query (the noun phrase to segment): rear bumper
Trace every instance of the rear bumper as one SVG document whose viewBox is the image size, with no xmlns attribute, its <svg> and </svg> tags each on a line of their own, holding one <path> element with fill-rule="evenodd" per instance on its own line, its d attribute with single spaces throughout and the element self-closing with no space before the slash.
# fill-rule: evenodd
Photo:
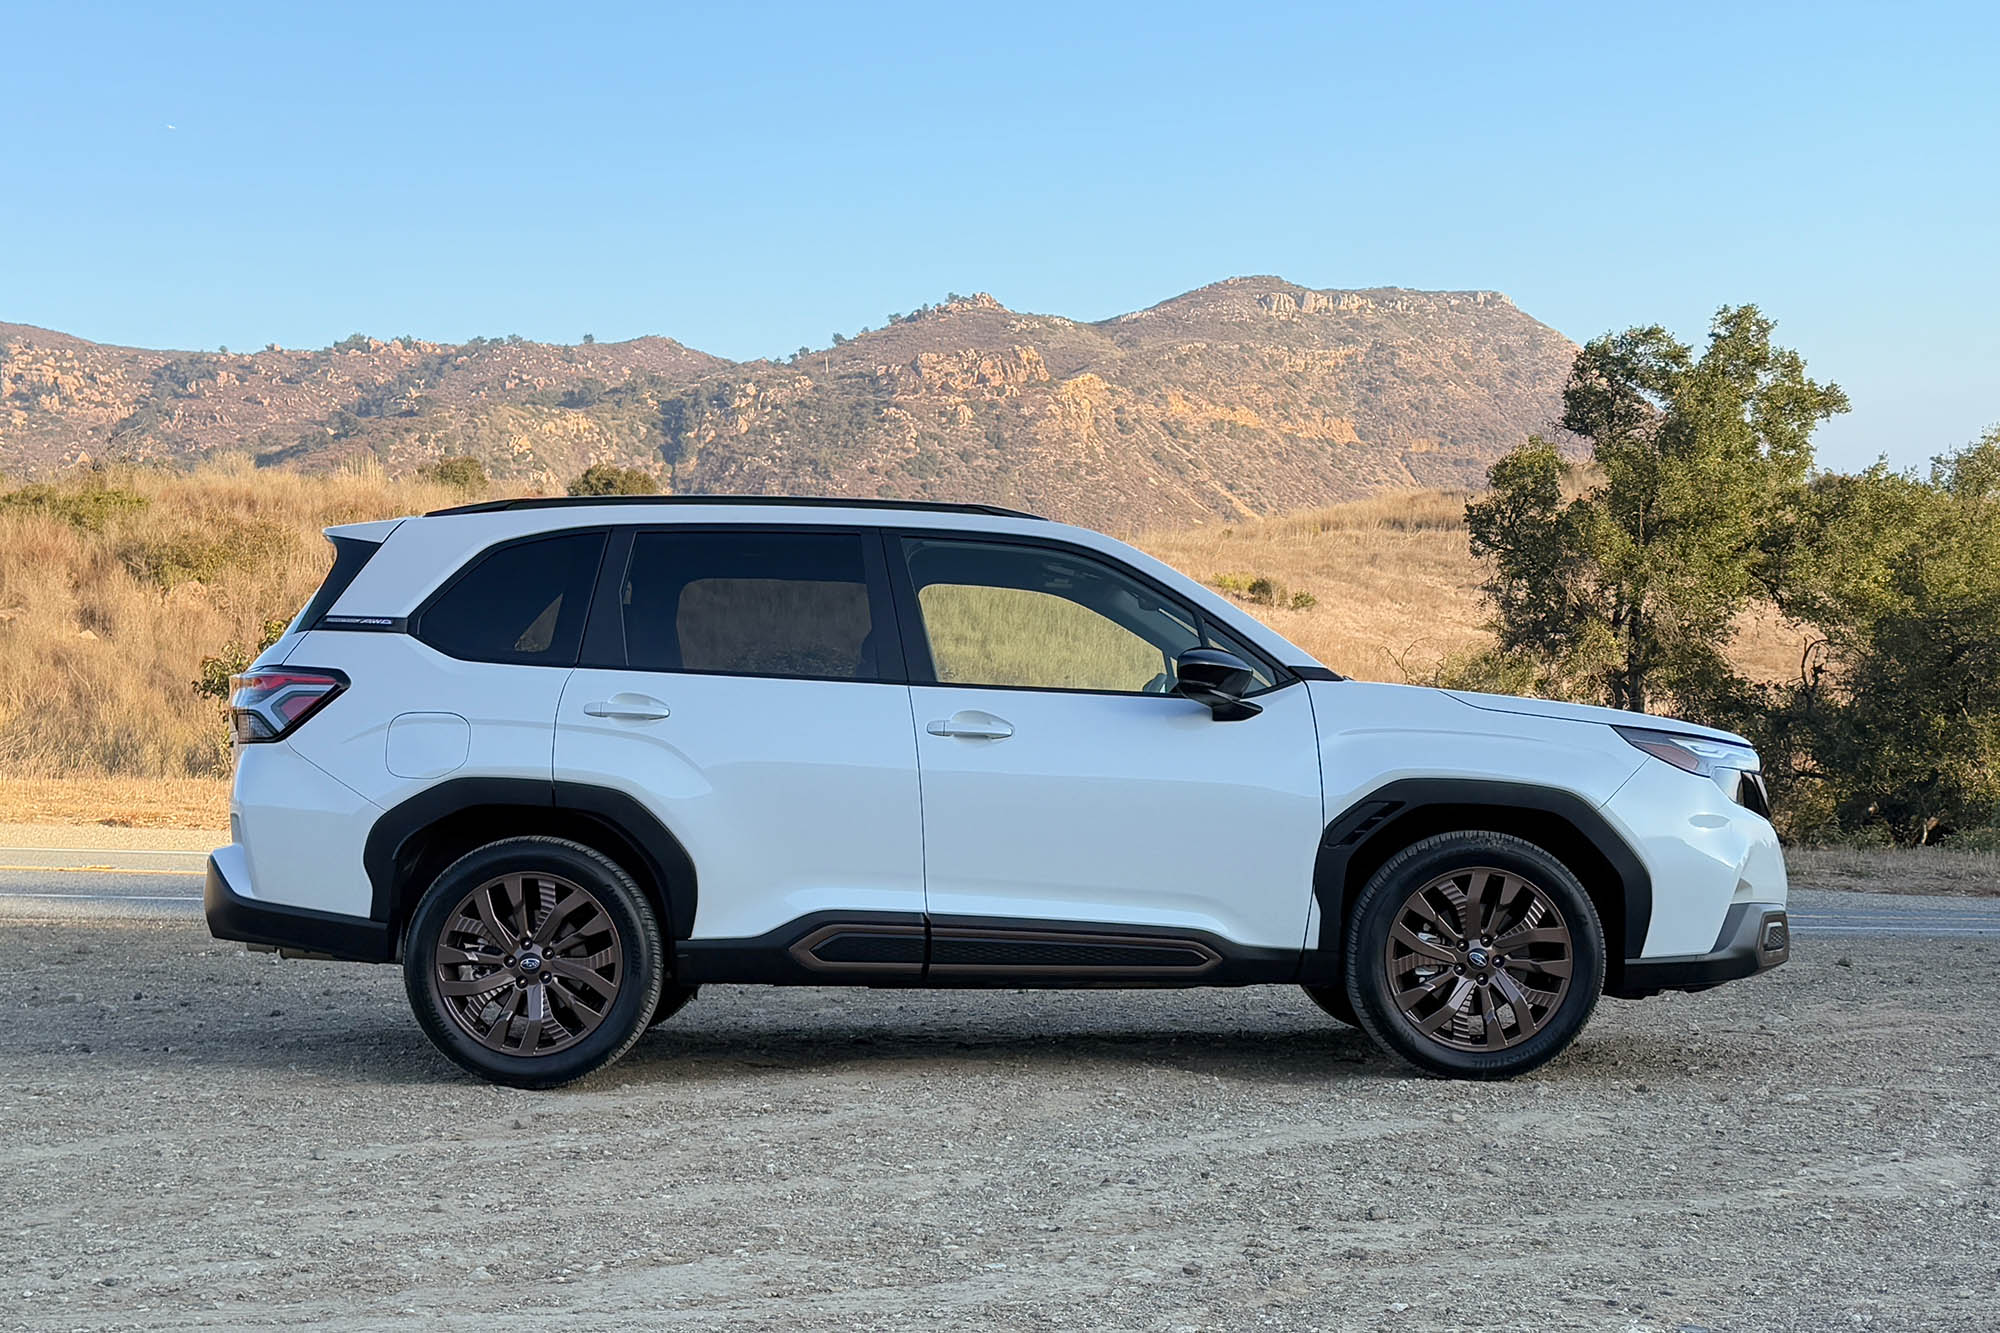
<svg viewBox="0 0 2000 1333">
<path fill-rule="evenodd" d="M 207 861 L 203 908 L 211 935 L 217 939 L 343 960 L 379 963 L 393 960 L 396 941 L 385 922 L 265 902 L 238 890 L 248 886 L 247 860 L 238 844 L 215 851 Z"/>
<path fill-rule="evenodd" d="M 1731 905 L 1713 950 L 1705 954 L 1626 959 L 1620 984 L 1606 992 L 1620 998 L 1641 998 L 1669 990 L 1698 991 L 1769 970 L 1787 961 L 1790 953 L 1789 923 L 1784 907 L 1770 903 L 1742 902 Z"/>
</svg>

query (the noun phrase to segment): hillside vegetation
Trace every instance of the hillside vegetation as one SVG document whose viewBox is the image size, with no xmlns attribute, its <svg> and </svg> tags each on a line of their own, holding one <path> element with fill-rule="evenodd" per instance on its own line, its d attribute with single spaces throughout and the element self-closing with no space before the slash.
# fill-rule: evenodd
<svg viewBox="0 0 2000 1333">
<path fill-rule="evenodd" d="M 728 362 L 663 338 L 561 346 L 504 337 L 458 344 L 356 335 L 325 349 L 175 353 L 109 346 L 26 326 L 0 324 L 0 469 L 33 479 L 82 461 L 193 463 L 222 450 L 319 474 L 371 463 L 398 477 L 449 454 L 470 457 L 514 488 L 558 489 L 594 463 L 641 469 L 661 491 L 834 494 L 987 501 L 1121 530 L 1253 518 L 1397 489 L 1479 486 L 1494 458 L 1553 420 L 1574 346 L 1494 292 L 1314 291 L 1272 276 L 1218 282 L 1139 311 L 1092 323 L 1010 310 L 987 295 L 953 298 L 781 361 Z"/>
<path fill-rule="evenodd" d="M 234 459 L 187 472 L 135 468 L 83 471 L 0 494 L 0 776 L 10 779 L 220 778 L 229 768 L 219 701 L 195 689 L 196 680 L 227 672 L 311 595 L 331 559 L 320 530 L 327 525 L 424 511 L 471 498 L 467 488 L 414 478 L 392 480 L 372 466 L 309 477 Z M 1446 657 L 1487 643 L 1463 522 L 1466 494 L 1434 491 L 1385 496 L 1259 522 L 1149 531 L 1136 544 L 1231 596 L 1322 660 L 1348 673 L 1379 680 L 1429 679 Z M 1753 626 L 1740 638 L 1747 670 L 1781 676 L 1797 656 L 1778 626 Z"/>
</svg>

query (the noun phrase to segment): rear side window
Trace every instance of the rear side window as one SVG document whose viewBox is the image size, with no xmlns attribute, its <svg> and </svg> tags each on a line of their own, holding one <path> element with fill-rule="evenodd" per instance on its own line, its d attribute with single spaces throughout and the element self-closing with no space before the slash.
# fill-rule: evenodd
<svg viewBox="0 0 2000 1333">
<path fill-rule="evenodd" d="M 832 679 L 882 679 L 899 670 L 891 622 L 877 614 L 880 599 L 872 595 L 863 538 L 839 533 L 723 533 L 711 532 L 652 532 L 637 534 L 621 598 L 628 667 L 640 669 Z"/>
<path fill-rule="evenodd" d="M 421 615 L 416 633 L 420 639 L 448 655 L 467 660 L 566 666 L 574 664 L 605 537 L 602 532 L 583 532 L 510 544 L 487 552 L 472 563 Z"/>
</svg>

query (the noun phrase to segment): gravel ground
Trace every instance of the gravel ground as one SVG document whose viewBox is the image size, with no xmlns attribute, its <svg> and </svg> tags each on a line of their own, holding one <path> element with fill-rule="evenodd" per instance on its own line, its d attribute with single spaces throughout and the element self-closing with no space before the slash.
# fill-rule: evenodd
<svg viewBox="0 0 2000 1333">
<path fill-rule="evenodd" d="M 410 1018 L 394 970 L 276 960 L 212 942 L 196 924 L 0 929 L 0 1061 L 0 1251 L 7 1259 L 0 1328 L 243 1328 L 312 1323 L 545 1330 L 554 1318 L 586 1327 L 1238 1329 L 1994 1329 L 2000 1265 L 2000 940 L 1806 942 L 1788 968 L 1702 996 L 1605 1003 L 1571 1055 L 1513 1085 L 1461 1085 L 1408 1077 L 1292 990 L 1063 993 L 713 989 L 609 1072 L 566 1092 L 531 1094 L 469 1082 L 431 1052 Z"/>
</svg>

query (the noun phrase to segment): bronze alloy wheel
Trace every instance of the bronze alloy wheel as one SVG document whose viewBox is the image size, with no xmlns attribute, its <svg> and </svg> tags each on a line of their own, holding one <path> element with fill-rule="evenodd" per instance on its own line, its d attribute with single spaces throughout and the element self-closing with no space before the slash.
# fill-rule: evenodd
<svg viewBox="0 0 2000 1333">
<path fill-rule="evenodd" d="M 1530 880 L 1510 871 L 1481 866 L 1455 870 L 1430 880 L 1405 898 L 1388 933 L 1383 952 L 1390 994 L 1405 1020 L 1423 1037 L 1460 1051 L 1489 1052 L 1516 1046 L 1537 1034 L 1560 1007 L 1570 987 L 1576 951 L 1569 926 L 1552 896 Z"/>
<path fill-rule="evenodd" d="M 619 933 L 608 911 L 591 891 L 558 875 L 517 871 L 488 880 L 464 895 L 438 932 L 433 970 L 438 997 L 456 1024 L 483 1047 L 511 1057 L 546 1056 L 573 1046 L 602 1023 L 619 995 L 623 965 Z"/>
</svg>

